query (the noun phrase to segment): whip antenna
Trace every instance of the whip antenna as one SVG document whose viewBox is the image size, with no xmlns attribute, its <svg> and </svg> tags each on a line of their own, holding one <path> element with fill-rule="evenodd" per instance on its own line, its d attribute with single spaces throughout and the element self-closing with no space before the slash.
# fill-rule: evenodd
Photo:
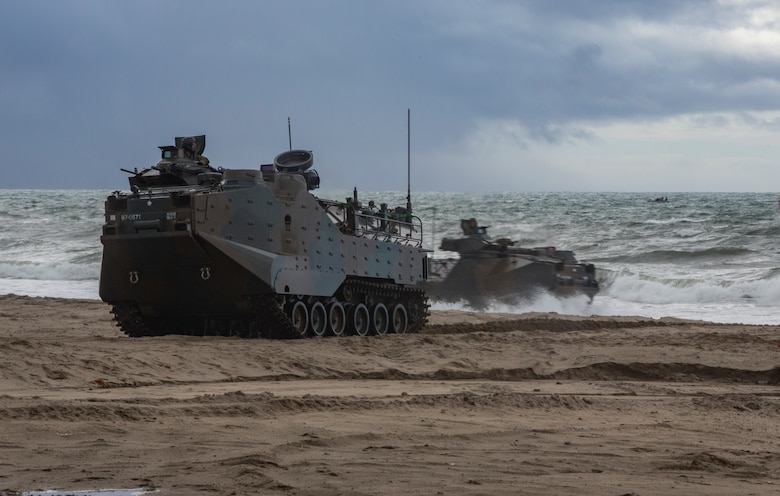
<svg viewBox="0 0 780 496">
<path fill-rule="evenodd" d="M 432 210 L 433 210 L 433 228 L 431 238 L 431 249 L 432 253 L 435 253 L 435 240 L 437 213 L 437 207 L 434 206 Z"/>
<path fill-rule="evenodd" d="M 291 137 L 291 121 L 289 115 L 288 117 L 288 135 L 289 145 L 289 149 L 292 150 Z"/>
<path fill-rule="evenodd" d="M 408 107 L 407 112 L 407 209 L 408 213 L 412 212 L 411 200 L 410 185 L 410 110 Z"/>
</svg>

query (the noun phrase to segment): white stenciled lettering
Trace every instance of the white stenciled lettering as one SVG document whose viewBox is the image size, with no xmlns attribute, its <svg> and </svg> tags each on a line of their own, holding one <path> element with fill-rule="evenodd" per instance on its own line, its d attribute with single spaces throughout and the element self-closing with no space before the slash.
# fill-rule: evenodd
<svg viewBox="0 0 780 496">
<path fill-rule="evenodd" d="M 131 214 L 122 214 L 121 216 L 121 220 L 124 221 L 132 221 L 141 220 L 141 214 L 135 213 Z"/>
</svg>

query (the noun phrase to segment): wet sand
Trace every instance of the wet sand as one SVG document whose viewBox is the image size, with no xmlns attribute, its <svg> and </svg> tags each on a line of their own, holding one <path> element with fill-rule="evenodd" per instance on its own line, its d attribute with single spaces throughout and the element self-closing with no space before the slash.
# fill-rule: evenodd
<svg viewBox="0 0 780 496">
<path fill-rule="evenodd" d="M 657 495 L 757 495 L 780 494 L 780 335 L 776 326 L 726 325 L 674 319 L 571 317 L 552 314 L 506 315 L 434 310 L 429 324 L 420 334 L 282 341 L 184 337 L 128 338 L 115 327 L 108 306 L 98 301 L 0 296 L 0 494 L 49 489 L 158 488 L 163 495 L 235 494 L 322 495 Z"/>
</svg>

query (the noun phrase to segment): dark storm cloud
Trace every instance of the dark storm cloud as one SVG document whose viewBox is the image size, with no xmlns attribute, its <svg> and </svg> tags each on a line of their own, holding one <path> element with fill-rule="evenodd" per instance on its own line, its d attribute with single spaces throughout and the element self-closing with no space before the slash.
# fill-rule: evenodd
<svg viewBox="0 0 780 496">
<path fill-rule="evenodd" d="M 707 39 L 756 22 L 756 10 L 772 4 L 704 1 L 447 1 L 371 2 L 354 0 L 314 1 L 63 1 L 9 0 L 0 4 L 0 137 L 4 170 L 23 167 L 4 187 L 119 188 L 125 181 L 118 167 L 145 167 L 156 160 L 155 146 L 170 143 L 175 135 L 208 134 L 207 154 L 225 167 L 253 167 L 287 148 L 287 116 L 293 117 L 293 145 L 315 150 L 318 161 L 329 165 L 322 183 L 341 188 L 363 183 L 367 188 L 403 190 L 406 155 L 406 109 L 412 107 L 413 147 L 433 158 L 437 149 L 451 149 L 482 121 L 509 120 L 525 130 L 514 139 L 521 148 L 531 143 L 564 144 L 591 139 L 591 133 L 581 123 L 652 119 L 689 113 L 767 111 L 780 107 L 780 58 L 776 53 L 750 52 L 707 43 Z M 460 165 L 427 162 L 421 166 L 436 170 Z"/>
<path fill-rule="evenodd" d="M 747 59 L 740 55 L 714 51 L 703 53 L 686 44 L 691 40 L 677 37 L 680 31 L 688 32 L 693 39 L 698 31 L 738 27 L 746 17 L 736 5 L 728 7 L 715 2 L 608 2 L 580 2 L 572 0 L 551 2 L 503 2 L 505 18 L 489 17 L 481 21 L 494 24 L 482 31 L 470 32 L 466 29 L 445 35 L 453 37 L 448 46 L 463 42 L 464 50 L 460 56 L 471 60 L 457 64 L 465 71 L 463 80 L 479 79 L 484 100 L 479 107 L 502 117 L 515 116 L 525 121 L 557 122 L 583 118 L 595 119 L 667 115 L 695 111 L 726 110 L 758 98 L 764 111 L 770 103 L 760 92 L 728 95 L 729 91 L 762 78 L 778 80 L 780 73 L 779 61 L 763 58 Z M 670 31 L 653 39 L 630 30 L 649 23 Z M 647 59 L 628 68 L 624 59 L 629 59 L 643 53 Z M 723 108 L 724 91 L 729 106 Z"/>
</svg>

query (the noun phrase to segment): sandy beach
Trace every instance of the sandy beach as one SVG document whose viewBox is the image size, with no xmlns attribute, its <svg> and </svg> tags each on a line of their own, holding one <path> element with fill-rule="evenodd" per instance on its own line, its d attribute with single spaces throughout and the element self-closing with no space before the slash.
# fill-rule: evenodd
<svg viewBox="0 0 780 496">
<path fill-rule="evenodd" d="M 0 296 L 0 495 L 52 489 L 151 488 L 164 495 L 243 494 L 314 495 L 669 495 L 759 495 L 780 493 L 780 333 L 776 327 L 713 324 L 708 322 L 630 317 L 572 317 L 553 314 L 493 314 L 433 310 L 428 326 L 420 334 L 279 341 L 185 336 L 130 338 L 119 332 L 105 303 L 89 300 Z"/>
</svg>

